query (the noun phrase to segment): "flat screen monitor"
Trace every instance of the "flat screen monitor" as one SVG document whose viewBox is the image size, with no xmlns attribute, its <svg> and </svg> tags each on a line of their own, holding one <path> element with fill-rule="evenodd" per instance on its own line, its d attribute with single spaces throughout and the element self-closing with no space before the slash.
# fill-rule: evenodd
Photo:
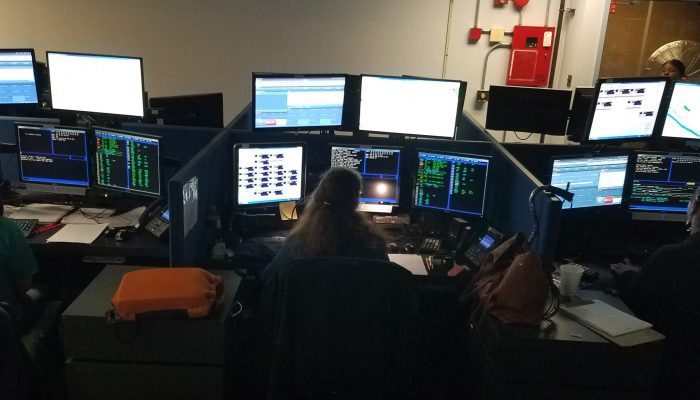
<svg viewBox="0 0 700 400">
<path fill-rule="evenodd" d="M 593 100 L 594 107 L 586 129 L 586 140 L 592 142 L 641 140 L 650 139 L 660 128 L 664 117 L 662 108 L 667 98 L 670 85 L 670 79 L 663 77 L 612 78 L 601 79 L 597 82 L 595 96 Z"/>
<path fill-rule="evenodd" d="M 581 142 L 591 110 L 592 101 L 595 93 L 595 87 L 576 87 L 574 91 L 571 108 L 569 115 L 569 122 L 567 128 L 567 135 L 569 140 L 576 142 Z"/>
<path fill-rule="evenodd" d="M 19 165 L 19 180 L 27 185 L 28 190 L 52 192 L 67 194 L 84 194 L 86 188 L 90 187 L 90 166 L 88 154 L 88 146 L 86 130 L 81 128 L 75 128 L 45 125 L 15 124 Z"/>
<path fill-rule="evenodd" d="M 453 154 L 418 151 L 418 163 L 413 203 L 415 207 L 482 216 L 484 212 L 489 164 L 489 159 L 482 156 L 474 156 L 463 154 Z"/>
<path fill-rule="evenodd" d="M 322 129 L 339 128 L 343 125 L 343 111 L 345 100 L 346 75 L 334 75 L 306 74 L 302 75 L 282 74 L 265 74 L 253 73 L 253 96 L 254 130 L 287 130 L 324 128 Z"/>
<path fill-rule="evenodd" d="M 162 121 L 163 124 L 170 125 L 223 128 L 223 93 L 211 93 L 209 94 L 202 94 L 162 97 L 154 97 L 149 99 L 149 105 L 151 109 L 152 118 Z"/>
<path fill-rule="evenodd" d="M 53 109 L 60 110 L 140 117 L 144 117 L 142 58 L 133 57 L 84 54 L 54 52 L 48 51 L 47 58 L 52 104 Z"/>
<path fill-rule="evenodd" d="M 96 127 L 94 131 L 95 137 L 95 153 L 94 151 L 96 186 L 103 188 L 136 194 L 156 197 L 161 195 L 160 170 L 160 137 L 146 134 Z"/>
<path fill-rule="evenodd" d="M 485 127 L 488 129 L 510 131 L 537 133 L 553 135 L 565 135 L 572 95 L 570 90 L 564 90 L 540 88 L 532 88 L 512 86 L 491 86 L 489 90 L 489 97 Z"/>
<path fill-rule="evenodd" d="M 38 104 L 38 93 L 34 66 L 35 58 L 33 49 L 0 49 L 0 106 L 7 105 Z"/>
<path fill-rule="evenodd" d="M 629 204 L 634 219 L 643 219 L 685 221 L 687 205 L 700 181 L 700 154 L 639 152 L 636 156 L 636 160 Z"/>
<path fill-rule="evenodd" d="M 662 131 L 662 137 L 667 138 L 675 138 L 689 140 L 700 140 L 700 83 L 676 82 L 674 86 L 670 102 Z"/>
<path fill-rule="evenodd" d="M 400 165 L 401 151 L 399 147 L 369 146 L 348 146 L 332 145 L 330 167 L 347 167 L 358 171 L 363 179 L 363 186 L 360 198 L 360 210 L 364 210 L 362 204 L 382 204 L 394 206 L 399 205 Z"/>
<path fill-rule="evenodd" d="M 454 139 L 458 119 L 461 112 L 460 105 L 460 96 L 464 95 L 460 89 L 461 81 L 426 79 L 422 78 L 361 75 L 361 82 L 359 121 L 359 130 L 367 132 L 392 133 L 414 136 L 423 136 Z"/>
<path fill-rule="evenodd" d="M 238 207 L 251 206 L 264 206 L 282 202 L 299 201 L 304 195 L 305 173 L 305 146 L 299 142 L 289 144 L 234 144 L 234 165 L 235 189 Z"/>
<path fill-rule="evenodd" d="M 574 209 L 598 207 L 617 206 L 621 205 L 625 196 L 625 190 L 630 158 L 628 155 L 595 154 L 597 155 L 582 155 L 553 157 L 550 182 L 552 186 L 567 189 L 575 195 L 571 203 L 564 201 L 562 209 Z"/>
</svg>

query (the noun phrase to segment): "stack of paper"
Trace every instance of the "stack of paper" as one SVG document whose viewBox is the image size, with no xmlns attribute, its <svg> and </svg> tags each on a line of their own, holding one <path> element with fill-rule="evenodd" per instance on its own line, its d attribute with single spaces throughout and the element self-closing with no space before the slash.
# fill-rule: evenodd
<svg viewBox="0 0 700 400">
<path fill-rule="evenodd" d="M 389 260 L 403 267 L 408 270 L 414 275 L 428 275 L 422 256 L 413 254 L 389 254 Z"/>
<path fill-rule="evenodd" d="M 45 204 L 41 203 L 33 203 L 20 208 L 11 214 L 13 219 L 38 219 L 40 223 L 54 223 L 58 221 L 75 207 L 68 205 Z"/>
<path fill-rule="evenodd" d="M 577 320 L 583 324 L 613 337 L 622 335 L 638 331 L 645 329 L 652 328 L 651 324 L 624 312 L 601 301 L 596 299 L 592 303 L 588 304 L 571 307 L 561 307 L 561 311 Z"/>
</svg>

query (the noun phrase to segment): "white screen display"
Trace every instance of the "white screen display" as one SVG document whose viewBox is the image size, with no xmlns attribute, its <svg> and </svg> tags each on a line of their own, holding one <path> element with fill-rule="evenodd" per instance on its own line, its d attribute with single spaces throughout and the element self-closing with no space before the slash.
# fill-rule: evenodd
<svg viewBox="0 0 700 400">
<path fill-rule="evenodd" d="M 648 138 L 652 136 L 655 123 L 658 115 L 664 92 L 666 81 L 648 81 L 644 82 L 625 82 L 601 83 L 590 131 L 588 136 L 588 140 L 606 140 Z"/>
<path fill-rule="evenodd" d="M 662 136 L 666 137 L 690 139 L 700 139 L 700 84 L 692 83 L 676 82 L 663 129 Z"/>
<path fill-rule="evenodd" d="M 361 131 L 400 133 L 408 135 L 417 135 L 450 138 L 454 137 L 459 97 L 460 82 L 368 76 L 362 76 L 359 127 Z"/>
<path fill-rule="evenodd" d="M 141 60 L 137 58 L 129 58 L 110 56 L 55 53 L 47 52 L 48 59 L 52 104 L 54 109 L 133 116 L 143 117 L 143 96 Z"/>
<path fill-rule="evenodd" d="M 237 174 L 238 178 L 237 197 L 239 205 L 248 205 L 301 200 L 304 175 L 303 166 L 303 145 L 282 147 L 237 147 Z"/>
</svg>

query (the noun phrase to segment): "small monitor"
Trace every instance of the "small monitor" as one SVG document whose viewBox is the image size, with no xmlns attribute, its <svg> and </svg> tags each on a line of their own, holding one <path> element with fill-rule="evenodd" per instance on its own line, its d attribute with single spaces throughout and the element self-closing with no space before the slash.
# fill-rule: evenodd
<svg viewBox="0 0 700 400">
<path fill-rule="evenodd" d="M 626 155 L 594 154 L 596 155 L 582 155 L 553 157 L 550 182 L 552 186 L 567 189 L 575 195 L 571 203 L 564 201 L 562 208 L 567 209 L 591 208 L 595 207 L 620 206 L 623 202 L 630 156 Z"/>
<path fill-rule="evenodd" d="M 453 154 L 419 151 L 417 173 L 415 185 L 413 205 L 416 207 L 482 216 L 484 211 L 489 163 L 489 159 L 482 156 L 474 156 L 462 154 Z"/>
<path fill-rule="evenodd" d="M 366 132 L 393 133 L 414 136 L 423 136 L 452 139 L 455 135 L 458 119 L 461 112 L 460 106 L 460 96 L 464 96 L 464 92 L 460 89 L 461 81 L 429 79 L 409 77 L 400 77 L 361 75 L 361 84 L 359 122 L 359 130 Z"/>
<path fill-rule="evenodd" d="M 94 157 L 96 169 L 95 173 L 97 186 L 108 189 L 149 196 L 161 196 L 160 173 L 161 169 L 160 162 L 160 137 L 139 133 L 129 132 L 112 129 L 95 127 L 94 131 L 95 137 L 95 153 Z"/>
<path fill-rule="evenodd" d="M 0 106 L 7 105 L 38 104 L 38 93 L 34 66 L 35 58 L 33 49 L 0 49 Z"/>
<path fill-rule="evenodd" d="M 700 140 L 700 83 L 676 82 L 674 86 L 670 102 L 663 127 L 662 134 L 662 138 L 674 138 L 688 140 Z"/>
<path fill-rule="evenodd" d="M 204 127 L 223 128 L 223 93 L 210 93 L 208 94 L 201 94 L 165 97 L 154 97 L 149 99 L 150 112 L 151 112 L 150 118 L 166 125 L 193 126 Z"/>
<path fill-rule="evenodd" d="M 60 110 L 140 117 L 144 117 L 142 58 L 133 57 L 98 55 L 54 52 L 48 51 L 47 58 L 52 104 L 53 109 Z"/>
<path fill-rule="evenodd" d="M 596 91 L 593 99 L 594 107 L 587 124 L 585 137 L 587 142 L 595 142 L 641 140 L 649 139 L 659 130 L 663 120 L 663 108 L 670 84 L 669 79 L 664 77 L 613 78 L 600 79 L 596 86 Z"/>
<path fill-rule="evenodd" d="M 372 204 L 398 206 L 399 202 L 400 170 L 400 163 L 401 153 L 400 148 L 379 146 L 350 146 L 332 145 L 330 167 L 347 167 L 358 171 L 363 179 L 363 186 L 360 198 L 360 210 L 381 210 L 378 208 L 362 206 Z M 391 213 L 391 206 L 386 210 Z"/>
<path fill-rule="evenodd" d="M 301 75 L 283 74 L 265 74 L 253 73 L 253 96 L 254 130 L 275 130 L 320 129 L 340 128 L 343 124 L 343 112 L 345 97 L 346 75 L 332 75 L 310 74 Z"/>
<path fill-rule="evenodd" d="M 305 147 L 302 143 L 283 144 L 234 144 L 234 165 L 235 189 L 238 207 L 249 206 L 264 206 L 282 202 L 301 200 L 304 195 L 305 173 Z"/>
<path fill-rule="evenodd" d="M 565 135 L 571 99 L 571 90 L 565 90 L 509 86 L 491 86 L 489 90 L 489 96 L 485 128 L 495 130 L 512 131 L 547 134 L 552 135 Z"/>
<path fill-rule="evenodd" d="M 52 192 L 67 194 L 84 194 L 86 188 L 90 187 L 90 180 L 87 135 L 85 129 L 45 125 L 15 124 L 19 165 L 19 180 L 27 185 L 27 189 L 34 191 Z"/>
<path fill-rule="evenodd" d="M 700 181 L 700 154 L 639 152 L 636 156 L 635 169 L 630 197 L 629 206 L 634 219 L 685 221 L 687 205 Z"/>
</svg>

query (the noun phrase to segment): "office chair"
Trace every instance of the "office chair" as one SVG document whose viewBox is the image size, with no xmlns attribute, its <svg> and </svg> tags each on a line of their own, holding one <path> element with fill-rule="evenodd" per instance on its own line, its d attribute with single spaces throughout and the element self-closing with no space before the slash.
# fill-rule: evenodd
<svg viewBox="0 0 700 400">
<path fill-rule="evenodd" d="M 14 320 L 5 307 L 10 305 L 0 304 L 0 397 L 4 399 L 13 400 L 30 399 L 29 381 L 25 366 L 26 360 L 26 355 L 20 341 Z"/>
<path fill-rule="evenodd" d="M 271 361 L 267 399 L 371 399 L 418 398 L 422 395 L 418 384 L 424 381 L 420 366 L 422 353 L 417 296 L 410 272 L 393 263 L 385 261 L 353 258 L 310 258 L 294 260 L 278 271 L 264 294 L 263 310 L 270 319 L 272 334 Z"/>
</svg>

